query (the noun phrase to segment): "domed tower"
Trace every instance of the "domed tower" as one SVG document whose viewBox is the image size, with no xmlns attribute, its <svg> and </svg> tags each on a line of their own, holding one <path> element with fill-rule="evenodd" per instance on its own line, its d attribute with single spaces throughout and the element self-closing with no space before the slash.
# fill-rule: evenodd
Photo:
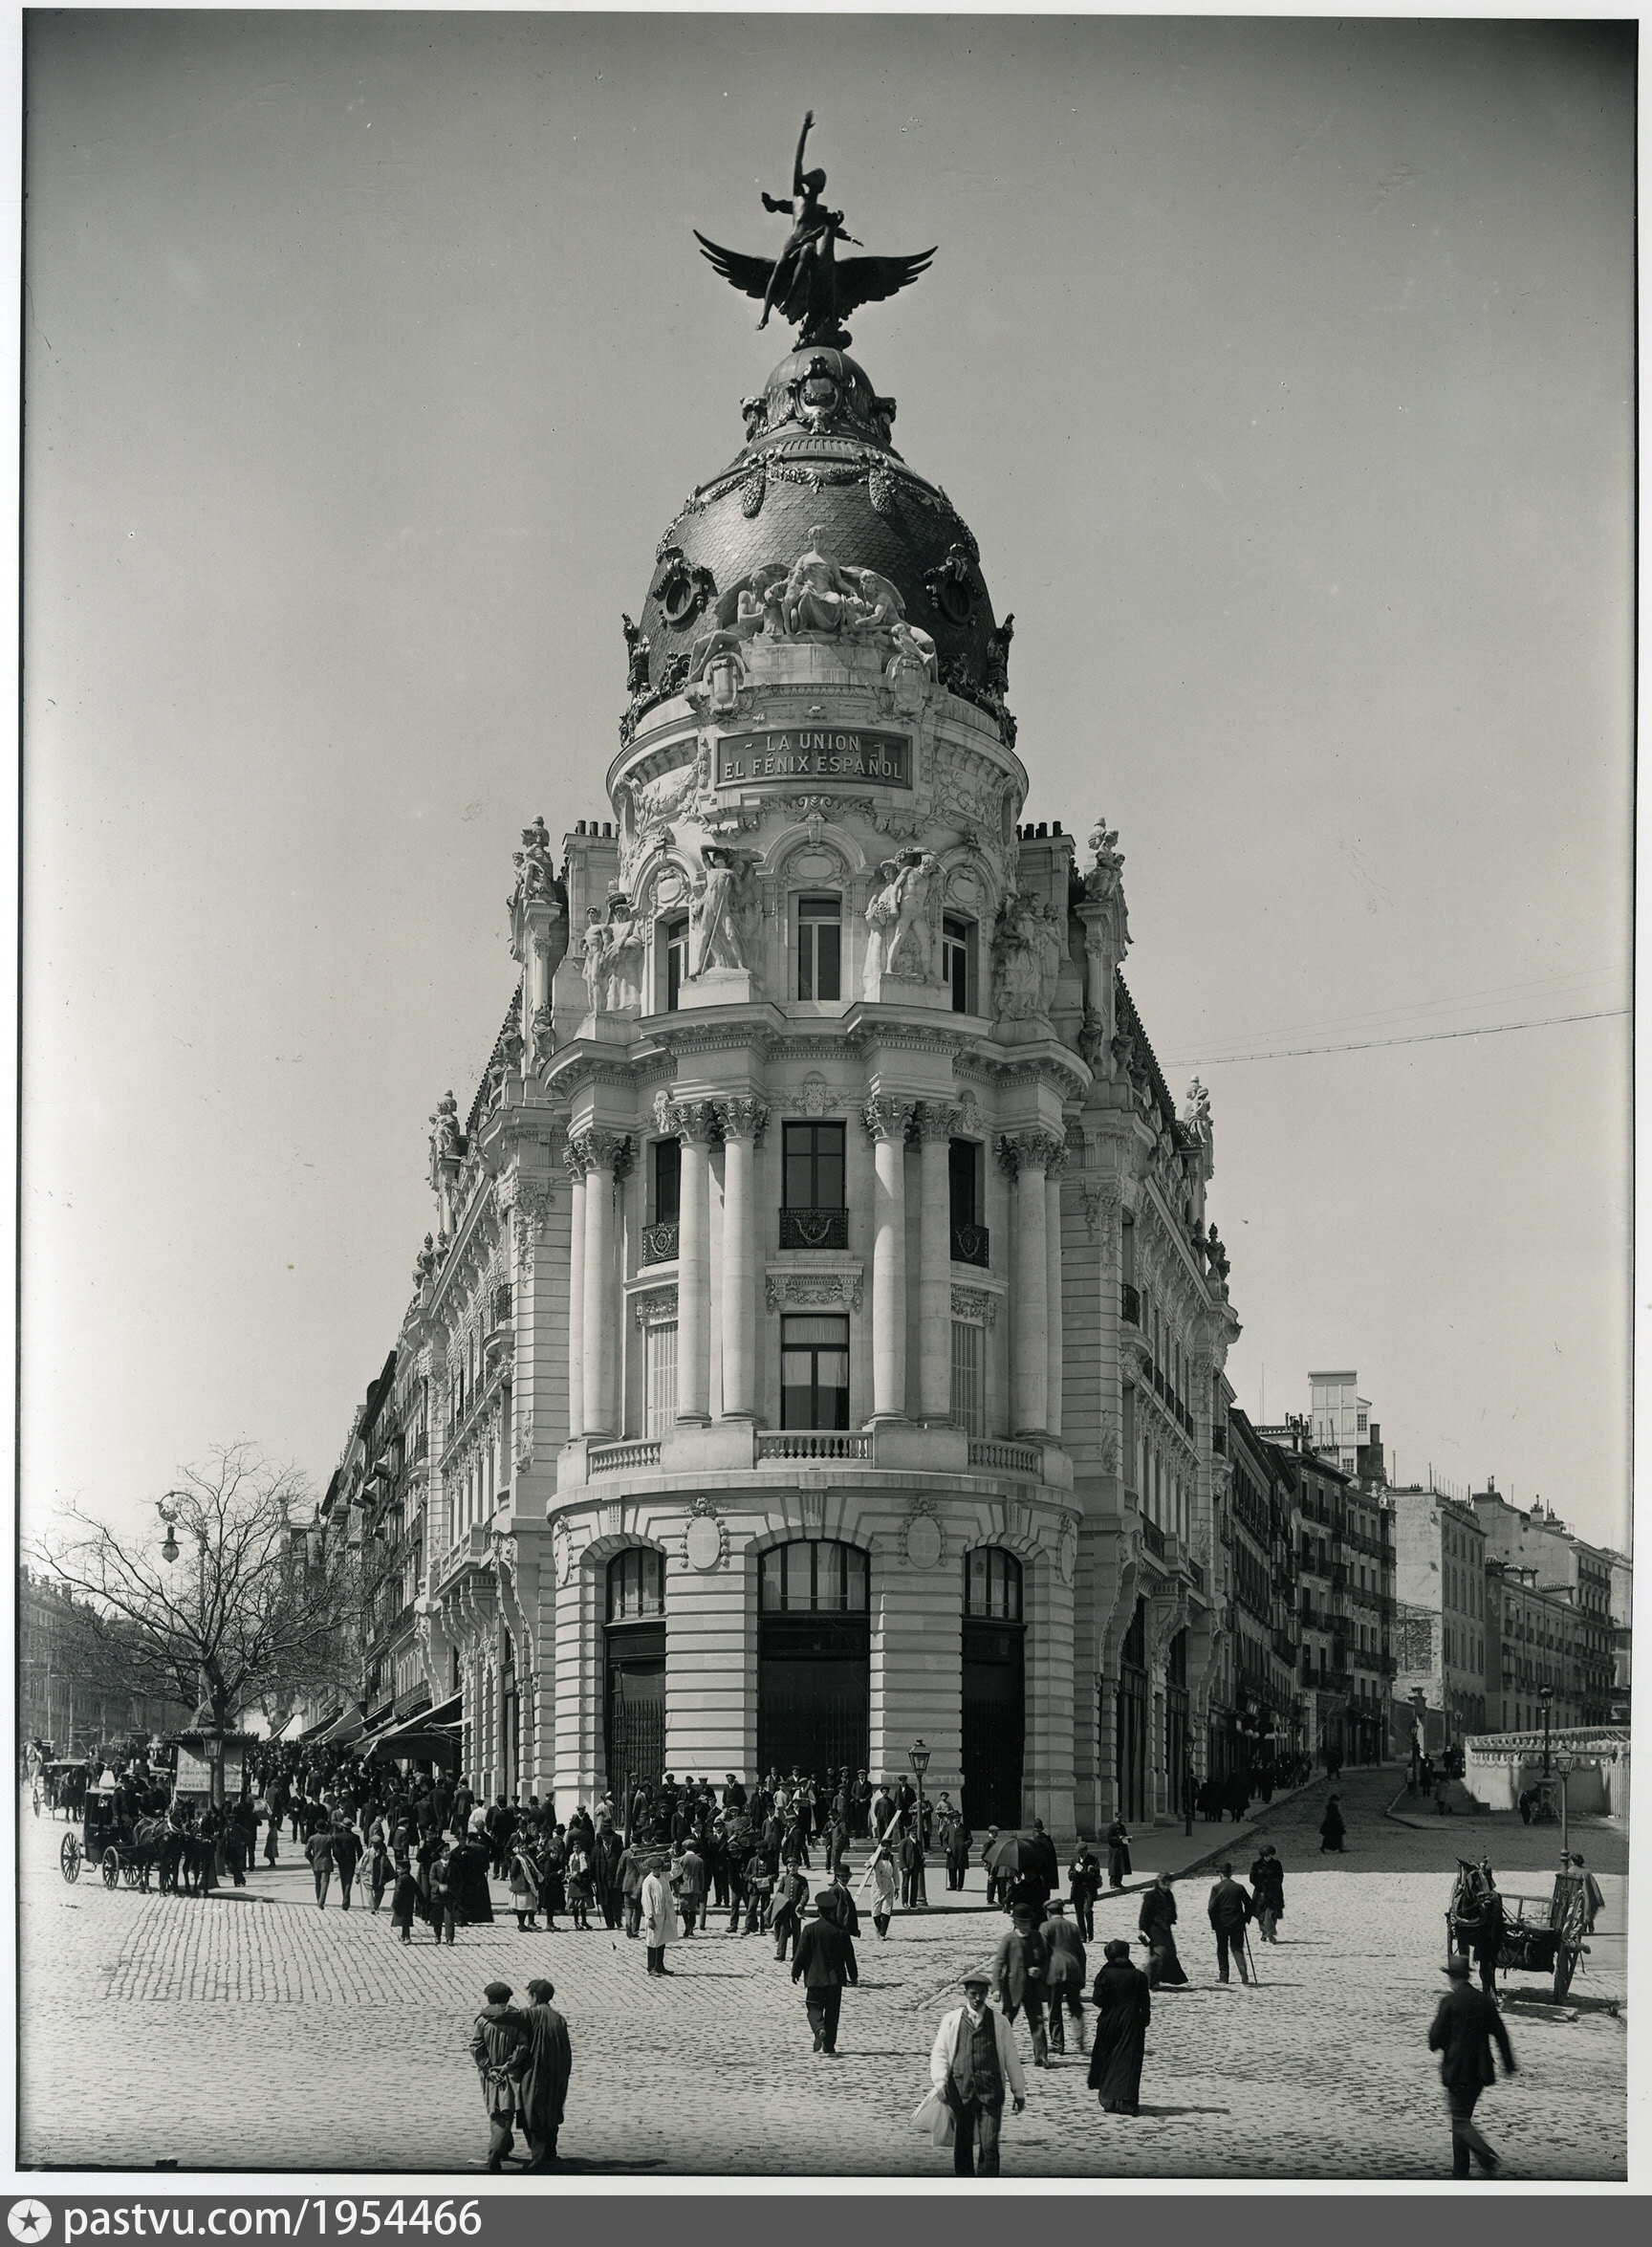
<svg viewBox="0 0 1652 2247">
<path fill-rule="evenodd" d="M 674 515 L 625 618 L 628 698 L 607 778 L 612 818 L 568 836 L 559 874 L 542 824 L 525 831 L 511 907 L 521 991 L 465 1131 L 450 1102 L 435 1120 L 436 1265 L 422 1283 L 433 1396 L 450 1400 L 431 1444 L 459 1465 L 447 1559 L 432 1566 L 430 1662 L 474 1681 L 477 1743 L 503 1738 L 507 1648 L 527 1748 L 519 1767 L 561 1803 L 619 1799 L 640 1778 L 771 1772 L 904 1777 L 912 1747 L 979 1833 L 1035 1818 L 1059 1836 L 1123 1798 L 1103 1779 L 1096 1744 L 1114 1717 L 1098 1681 L 1152 1589 L 1148 1644 L 1185 1673 L 1188 1623 L 1209 1603 L 1192 1584 L 1198 1443 L 1207 1461 L 1224 1291 L 1199 1252 L 1211 1151 L 1207 1116 L 1179 1121 L 1118 973 L 1128 940 L 1117 839 L 1103 826 L 1081 876 L 1061 827 L 1023 827 L 1027 778 L 1007 704 L 1011 618 L 1000 622 L 974 537 L 940 485 L 909 467 L 892 444 L 896 408 L 849 354 L 845 314 L 895 292 L 928 256 L 834 259 L 841 219 L 798 148 L 793 224 L 781 258 L 763 261 L 705 245 L 716 270 L 800 328 L 761 391 L 743 403 L 746 441 Z M 1152 1344 L 1139 1363 L 1126 1345 L 1160 1232 L 1129 1228 L 1150 1168 L 1185 1266 L 1172 1391 Z M 1181 1526 L 1143 1559 L 1134 1394 L 1159 1376 L 1165 1424 L 1155 1507 Z M 1070 1364 L 1083 1471 L 1065 1432 Z"/>
</svg>

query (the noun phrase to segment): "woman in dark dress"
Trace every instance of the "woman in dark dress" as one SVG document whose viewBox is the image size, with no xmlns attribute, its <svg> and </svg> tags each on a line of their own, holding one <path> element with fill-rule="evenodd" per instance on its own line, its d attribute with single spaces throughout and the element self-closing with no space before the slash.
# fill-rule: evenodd
<svg viewBox="0 0 1652 2247">
<path fill-rule="evenodd" d="M 1151 1998 L 1148 1978 L 1130 1963 L 1128 1943 L 1116 1939 L 1105 1946 L 1105 1963 L 1096 1978 L 1093 1996 L 1097 2010 L 1088 2083 L 1097 2090 L 1103 2111 L 1137 2115 L 1146 2031 L 1151 2020 Z"/>
<path fill-rule="evenodd" d="M 450 1850 L 448 1858 L 448 1887 L 454 1918 L 461 1924 L 491 1923 L 493 1916 L 489 1883 L 489 1847 L 485 1839 L 457 1844 Z"/>
<path fill-rule="evenodd" d="M 1340 1811 L 1338 1798 L 1335 1794 L 1329 1798 L 1326 1813 L 1320 1824 L 1321 1853 L 1329 1851 L 1342 1853 L 1344 1846 L 1345 1824 Z"/>
<path fill-rule="evenodd" d="M 1168 1873 L 1160 1873 L 1154 1886 L 1143 1894 L 1138 1925 L 1150 1949 L 1146 1974 L 1151 1988 L 1187 1986 L 1187 1977 L 1181 1965 L 1172 1929 L 1179 1914 Z"/>
</svg>

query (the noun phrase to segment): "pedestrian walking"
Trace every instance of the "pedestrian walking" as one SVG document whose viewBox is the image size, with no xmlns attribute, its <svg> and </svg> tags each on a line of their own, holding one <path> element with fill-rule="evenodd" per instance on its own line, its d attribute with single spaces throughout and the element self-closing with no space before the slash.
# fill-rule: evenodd
<svg viewBox="0 0 1652 2247">
<path fill-rule="evenodd" d="M 533 1854 L 529 1835 L 519 1831 L 511 1836 L 509 1878 L 512 1907 L 519 1931 L 536 1931 L 535 1920 L 540 1891 L 540 1871 Z"/>
<path fill-rule="evenodd" d="M 1264 1843 L 1250 1869 L 1252 1914 L 1257 1923 L 1262 1941 L 1277 1944 L 1276 1926 L 1284 1911 L 1283 1870 L 1273 1844 Z"/>
<path fill-rule="evenodd" d="M 347 1817 L 342 1822 L 335 1826 L 332 1838 L 333 1862 L 338 1877 L 342 1910 L 348 1911 L 351 1908 L 353 1887 L 361 1853 L 361 1839 Z"/>
<path fill-rule="evenodd" d="M 391 1924 L 398 1931 L 402 1944 L 411 1944 L 414 1918 L 418 1913 L 422 1900 L 418 1885 L 410 1865 L 404 1862 L 397 1869 L 394 1891 L 392 1896 Z"/>
<path fill-rule="evenodd" d="M 582 1840 L 570 1843 L 565 1865 L 565 1891 L 567 1904 L 576 1929 L 589 1932 L 589 1914 L 593 1897 L 593 1886 L 588 1853 Z"/>
<path fill-rule="evenodd" d="M 332 1833 L 326 1829 L 317 1829 L 306 1843 L 304 1852 L 312 1866 L 317 1909 L 325 1909 L 334 1871 L 334 1841 Z"/>
<path fill-rule="evenodd" d="M 802 1930 L 802 1917 L 809 1896 L 809 1885 L 803 1877 L 794 1855 L 789 1855 L 777 1891 L 772 1929 L 776 1941 L 775 1959 L 785 1959 L 789 1951 L 794 1959 Z"/>
<path fill-rule="evenodd" d="M 1252 1910 L 1250 1896 L 1233 1879 L 1231 1864 L 1224 1864 L 1208 1899 L 1207 1914 L 1216 1938 L 1219 1977 L 1223 1984 L 1229 1982 L 1229 1953 L 1238 1964 L 1241 1981 L 1249 1985 L 1250 1977 L 1245 1948 L 1245 1931 Z"/>
<path fill-rule="evenodd" d="M 1097 2011 L 1088 2083 L 1097 2091 L 1102 2111 L 1136 2116 L 1140 2111 L 1140 2089 L 1147 2029 L 1151 2019 L 1151 1994 L 1147 1976 L 1131 1963 L 1128 1944 L 1119 1938 L 1104 1945 L 1104 1964 L 1096 1979 L 1093 1996 Z"/>
<path fill-rule="evenodd" d="M 526 1985 L 530 2003 L 521 2017 L 529 2038 L 528 2062 L 520 2081 L 519 2108 L 530 2153 L 526 2173 L 543 2173 L 554 2167 L 571 2072 L 571 2042 L 565 2019 L 553 2006 L 554 1987 L 548 1979 L 536 1978 Z"/>
<path fill-rule="evenodd" d="M 1470 1987 L 1468 1959 L 1455 1953 L 1445 1970 L 1451 1985 L 1442 1998 L 1428 2035 L 1428 2050 L 1442 2053 L 1441 2075 L 1450 2116 L 1454 2178 L 1469 2176 L 1471 2153 L 1487 2175 L 1496 2172 L 1502 2161 L 1474 2126 L 1473 2112 L 1483 2090 L 1496 2079 L 1490 2042 L 1496 2041 L 1507 2076 L 1517 2071 L 1501 2012 L 1484 1991 Z"/>
<path fill-rule="evenodd" d="M 439 1944 L 445 1940 L 450 1948 L 455 1941 L 457 1912 L 455 1906 L 452 1850 L 439 1845 L 427 1868 L 429 1916 L 434 1940 Z"/>
<path fill-rule="evenodd" d="M 641 1930 L 641 1891 L 647 1865 L 646 1850 L 634 1840 L 622 1852 L 618 1868 L 618 1876 L 623 1912 L 624 1930 L 628 1939 L 638 1939 Z"/>
<path fill-rule="evenodd" d="M 657 1853 L 648 1860 L 648 1869 L 640 1892 L 641 1931 L 646 1939 L 647 1958 L 646 1972 L 652 1975 L 667 1976 L 671 1971 L 664 1964 L 664 1949 L 681 1938 L 682 1930 L 667 1874 L 667 1861 L 663 1853 Z"/>
<path fill-rule="evenodd" d="M 1121 1888 L 1125 1879 L 1131 1874 L 1132 1866 L 1129 1851 L 1131 1838 L 1124 1822 L 1116 1818 L 1109 1826 L 1105 1839 L 1108 1852 L 1108 1880 L 1110 1887 L 1117 1889 Z"/>
<path fill-rule="evenodd" d="M 1085 2048 L 1083 1996 L 1087 1975 L 1086 1949 L 1076 1928 L 1066 1918 L 1064 1902 L 1057 1898 L 1050 1902 L 1046 1920 L 1039 1931 L 1048 1953 L 1046 1975 L 1049 2047 L 1053 2054 L 1065 2055 L 1064 2015 L 1070 2015 L 1075 2024 L 1077 2050 L 1082 2053 Z"/>
<path fill-rule="evenodd" d="M 1031 1899 L 1016 1903 L 1011 1929 L 1000 1938 L 992 1963 L 991 1995 L 1000 2004 L 1006 2020 L 1012 2023 L 1018 2013 L 1025 2012 L 1031 2036 L 1033 2067 L 1048 2066 L 1048 2045 L 1044 2011 L 1049 1953 L 1032 1916 Z"/>
<path fill-rule="evenodd" d="M 875 1928 L 880 1940 L 886 1940 L 896 1899 L 896 1878 L 895 1869 L 887 1849 L 880 1846 L 874 1851 L 867 1870 L 872 1891 L 872 1914 Z"/>
<path fill-rule="evenodd" d="M 511 2007 L 511 1986 L 502 1982 L 490 1982 L 485 1989 L 486 2003 L 475 2022 L 469 2049 L 477 2067 L 489 2126 L 489 2141 L 486 2169 L 497 2173 L 513 2146 L 513 2131 L 519 2109 L 519 2086 L 531 2059 L 531 2036 L 522 2016 Z"/>
<path fill-rule="evenodd" d="M 1345 1825 L 1339 1806 L 1339 1797 L 1333 1795 L 1329 1798 L 1325 1815 L 1320 1823 L 1321 1852 L 1344 1853 Z"/>
<path fill-rule="evenodd" d="M 707 1882 L 705 1860 L 691 1842 L 684 1850 L 678 1869 L 677 1885 L 679 1905 L 685 1937 L 691 1937 L 705 1907 Z"/>
<path fill-rule="evenodd" d="M 913 2116 L 916 2123 L 930 2129 L 935 2145 L 952 2144 L 955 2174 L 991 2176 L 1000 2174 L 1000 2135 L 1005 2097 L 1010 2096 L 1016 2115 L 1025 2109 L 1026 2086 L 1009 2020 L 987 2003 L 991 1976 L 977 1972 L 963 1978 L 964 2004 L 943 2015 L 930 2055 L 931 2092 Z"/>
<path fill-rule="evenodd" d="M 1161 1872 L 1142 1897 L 1139 1917 L 1139 1933 L 1148 1948 L 1147 1976 L 1150 1988 L 1187 1986 L 1188 1978 L 1181 1965 L 1173 1930 L 1179 1913 L 1169 1872 Z"/>
<path fill-rule="evenodd" d="M 806 2012 L 814 2036 L 815 2052 L 836 2059 L 842 1988 L 858 1984 L 858 1965 L 851 1937 L 829 1910 L 824 1894 L 816 1903 L 815 1916 L 804 1929 L 792 1962 L 793 1983 L 804 1983 Z"/>
<path fill-rule="evenodd" d="M 1085 1942 L 1094 1940 L 1094 1905 L 1101 1886 L 1101 1867 L 1096 1853 L 1086 1845 L 1081 1844 L 1069 1869 L 1069 1899 L 1076 1926 Z"/>
<path fill-rule="evenodd" d="M 555 1914 L 566 1909 L 566 1869 L 568 1853 L 564 1828 L 554 1824 L 538 1854 L 537 1860 L 540 1873 L 539 1905 L 544 1913 L 548 1931 L 555 1931 Z"/>
</svg>

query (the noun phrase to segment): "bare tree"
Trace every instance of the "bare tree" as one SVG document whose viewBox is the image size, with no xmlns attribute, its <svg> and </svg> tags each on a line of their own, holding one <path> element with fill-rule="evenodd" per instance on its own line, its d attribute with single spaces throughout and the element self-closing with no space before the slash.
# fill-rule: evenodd
<svg viewBox="0 0 1652 2247">
<path fill-rule="evenodd" d="M 309 1527 L 314 1509 L 308 1482 L 296 1470 L 271 1465 L 250 1444 L 214 1449 L 206 1465 L 188 1469 L 151 1525 L 130 1538 L 75 1508 L 39 1546 L 39 1562 L 80 1602 L 90 1628 L 141 1691 L 197 1707 L 203 1725 L 221 1734 L 250 1705 L 285 1711 L 303 1693 L 354 1683 L 361 1593 L 359 1558 Z"/>
</svg>

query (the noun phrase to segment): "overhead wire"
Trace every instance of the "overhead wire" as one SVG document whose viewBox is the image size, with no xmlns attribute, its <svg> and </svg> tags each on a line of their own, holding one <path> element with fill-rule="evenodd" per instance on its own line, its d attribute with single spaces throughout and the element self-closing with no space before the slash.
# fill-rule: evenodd
<svg viewBox="0 0 1652 2247">
<path fill-rule="evenodd" d="M 1626 1017 L 1632 1011 L 1628 1006 L 1584 1013 L 1407 1035 L 1400 1036 L 1222 1055 L 1180 1056 L 1165 1065 L 1210 1067 L 1316 1055 L 1364 1051 L 1473 1037 L 1490 1036 L 1566 1024 Z"/>
</svg>

